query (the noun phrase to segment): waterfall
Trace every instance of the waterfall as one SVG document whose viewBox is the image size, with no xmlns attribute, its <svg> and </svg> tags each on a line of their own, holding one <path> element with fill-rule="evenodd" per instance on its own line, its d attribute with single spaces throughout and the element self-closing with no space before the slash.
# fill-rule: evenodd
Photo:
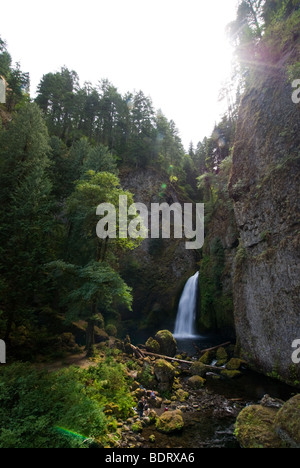
<svg viewBox="0 0 300 468">
<path fill-rule="evenodd" d="M 195 275 L 188 280 L 184 288 L 179 304 L 177 317 L 175 325 L 175 329 L 174 334 L 175 338 L 191 338 L 196 337 L 195 330 L 196 313 L 197 297 L 198 285 L 199 271 Z"/>
</svg>

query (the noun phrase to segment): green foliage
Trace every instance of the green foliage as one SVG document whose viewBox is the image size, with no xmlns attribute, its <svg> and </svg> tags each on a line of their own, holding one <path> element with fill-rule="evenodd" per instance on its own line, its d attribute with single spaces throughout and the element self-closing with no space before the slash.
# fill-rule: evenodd
<svg viewBox="0 0 300 468">
<path fill-rule="evenodd" d="M 26 102 L 28 102 L 29 88 L 29 74 L 22 72 L 18 63 L 13 67 L 12 64 L 12 60 L 11 56 L 7 50 L 6 42 L 0 38 L 0 76 L 4 77 L 8 84 L 7 93 L 7 98 L 6 107 L 9 112 L 13 111 L 16 107 L 21 105 Z"/>
<path fill-rule="evenodd" d="M 12 60 L 10 55 L 7 50 L 7 46 L 5 42 L 0 38 L 0 75 L 7 79 L 8 79 L 10 73 L 10 69 Z"/>
<path fill-rule="evenodd" d="M 199 305 L 199 322 L 200 328 L 208 329 L 221 328 L 225 326 L 233 326 L 233 301 L 231 295 L 223 293 L 223 285 L 222 281 L 225 265 L 225 255 L 222 243 L 219 238 L 215 238 L 211 241 L 209 254 L 205 255 L 201 261 L 199 279 L 200 294 Z"/>
<path fill-rule="evenodd" d="M 170 176 L 185 179 L 184 164 L 184 151 L 177 130 L 173 121 L 168 121 L 160 111 L 155 115 L 151 99 L 145 96 L 142 91 L 120 95 L 115 87 L 106 80 L 102 80 L 98 86 L 94 87 L 89 83 L 85 83 L 83 87 L 79 87 L 79 79 L 77 73 L 62 67 L 61 72 L 44 74 L 39 86 L 36 101 L 44 112 L 50 134 L 60 138 L 68 147 L 73 146 L 75 159 L 70 154 L 70 163 L 80 156 L 79 164 L 83 165 L 82 174 L 89 168 L 97 172 L 102 171 L 116 172 L 116 160 L 124 165 L 143 168 L 159 163 L 160 168 Z M 85 149 L 80 145 L 81 150 L 79 154 L 76 145 L 82 138 L 86 139 L 86 146 L 92 145 Z"/>
<path fill-rule="evenodd" d="M 92 380 L 93 384 L 86 387 L 86 393 L 92 400 L 97 402 L 99 406 L 105 408 L 107 404 L 114 403 L 117 407 L 117 412 L 116 416 L 126 419 L 132 412 L 132 408 L 135 404 L 129 390 L 130 383 L 126 378 L 126 370 L 124 365 L 115 361 L 112 357 L 107 357 L 105 361 L 96 367 L 91 367 L 83 373 L 82 380 L 86 382 Z"/>
<path fill-rule="evenodd" d="M 49 264 L 48 266 L 53 272 L 56 279 L 61 281 L 61 275 L 68 275 L 72 278 L 71 285 L 71 289 L 64 294 L 63 301 L 66 304 L 70 320 L 81 318 L 88 319 L 91 314 L 91 305 L 96 304 L 98 310 L 106 311 L 114 310 L 115 305 L 121 303 L 130 309 L 132 301 L 131 290 L 125 283 L 114 269 L 105 263 L 92 262 L 83 267 L 79 267 L 72 264 L 67 264 L 61 261 L 57 261 Z"/>
<path fill-rule="evenodd" d="M 243 263 L 247 260 L 248 254 L 247 256 L 247 251 L 240 239 L 239 245 L 237 249 L 236 258 L 235 256 L 236 265 L 239 267 L 241 267 Z"/>
<path fill-rule="evenodd" d="M 74 367 L 54 373 L 39 371 L 27 364 L 15 364 L 5 368 L 1 368 L 0 377 L 0 448 L 87 448 L 93 441 L 101 446 L 105 445 L 107 431 L 114 425 L 114 417 L 105 414 L 105 406 L 112 402 L 117 408 L 117 417 L 127 418 L 131 413 L 131 409 L 134 403 L 129 393 L 129 384 L 126 380 L 124 367 L 110 358 L 98 366 L 83 370 Z"/>
<path fill-rule="evenodd" d="M 80 371 L 72 368 L 55 374 L 36 370 L 28 365 L 16 364 L 1 370 L 0 379 L 1 392 L 0 401 L 1 426 L 0 431 L 0 448 L 76 448 L 88 446 L 84 441 L 89 438 L 101 440 L 105 434 L 107 421 L 101 406 L 86 395 L 84 384 L 80 380 Z"/>
<path fill-rule="evenodd" d="M 5 336 L 8 341 L 13 325 L 23 325 L 22 321 L 31 319 L 31 313 L 36 307 L 37 301 L 34 297 L 37 291 L 43 291 L 43 284 L 45 280 L 43 276 L 43 264 L 50 260 L 52 252 L 50 246 L 54 223 L 52 215 L 52 204 L 50 198 L 51 187 L 46 171 L 49 166 L 48 151 L 49 151 L 47 130 L 43 121 L 41 113 L 36 104 L 26 104 L 20 110 L 7 129 L 0 134 L 0 165 L 1 169 L 0 180 L 0 213 L 2 224 L 0 232 L 0 250 L 1 256 L 0 269 L 1 283 L 3 288 L 0 303 L 6 319 Z"/>
</svg>

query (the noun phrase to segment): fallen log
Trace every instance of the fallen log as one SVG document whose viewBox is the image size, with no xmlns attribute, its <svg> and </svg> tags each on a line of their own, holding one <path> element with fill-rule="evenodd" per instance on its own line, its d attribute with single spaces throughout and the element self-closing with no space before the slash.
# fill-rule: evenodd
<svg viewBox="0 0 300 468">
<path fill-rule="evenodd" d="M 193 345 L 199 354 L 206 354 L 204 353 L 209 352 L 218 349 L 218 348 L 227 346 L 231 344 L 231 342 L 227 342 L 213 347 L 202 350 L 194 343 L 193 344 Z"/>
<path fill-rule="evenodd" d="M 149 356 L 151 356 L 166 360 L 174 362 L 176 362 L 184 364 L 191 365 L 198 361 L 189 361 L 162 355 L 157 354 L 146 351 L 143 351 L 143 354 Z M 223 367 L 219 367 L 208 365 L 202 364 L 207 368 L 217 370 L 224 370 L 224 368 Z"/>
<path fill-rule="evenodd" d="M 137 347 L 131 344 L 130 343 L 130 347 L 138 359 L 145 359 L 144 352 L 143 352 Z"/>
</svg>

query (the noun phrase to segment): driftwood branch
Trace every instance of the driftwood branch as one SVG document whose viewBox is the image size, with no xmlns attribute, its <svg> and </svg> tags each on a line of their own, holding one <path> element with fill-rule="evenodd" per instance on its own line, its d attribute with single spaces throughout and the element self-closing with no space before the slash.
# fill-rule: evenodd
<svg viewBox="0 0 300 468">
<path fill-rule="evenodd" d="M 231 342 L 228 342 L 221 344 L 217 346 L 210 348 L 209 348 L 202 350 L 194 343 L 193 344 L 194 347 L 199 354 L 206 354 L 204 353 L 209 352 L 218 349 L 218 348 L 227 346 L 231 344 Z"/>
<path fill-rule="evenodd" d="M 191 365 L 197 361 L 189 361 L 176 358 L 168 357 L 170 356 L 161 355 L 149 352 L 144 350 L 142 351 L 138 348 L 132 345 L 131 346 L 132 350 L 136 356 L 140 359 L 140 358 L 145 359 L 145 355 L 154 357 L 166 360 L 173 362 L 177 362 L 182 364 Z M 207 365 L 203 364 L 206 368 L 213 370 L 223 370 L 223 368 L 214 366 Z"/>
<path fill-rule="evenodd" d="M 145 355 L 144 357 L 145 352 L 141 350 L 137 347 L 131 344 L 130 343 L 130 347 L 135 355 L 138 359 L 145 359 Z"/>
</svg>

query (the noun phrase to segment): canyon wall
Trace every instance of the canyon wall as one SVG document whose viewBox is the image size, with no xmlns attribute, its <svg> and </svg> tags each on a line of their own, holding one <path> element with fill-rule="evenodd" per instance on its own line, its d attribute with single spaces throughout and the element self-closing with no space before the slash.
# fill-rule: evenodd
<svg viewBox="0 0 300 468">
<path fill-rule="evenodd" d="M 287 66 L 285 58 L 275 62 L 258 66 L 253 77 L 253 84 L 244 95 L 240 108 L 233 155 L 233 165 L 229 188 L 230 195 L 234 202 L 235 217 L 240 239 L 234 263 L 234 283 L 233 287 L 236 333 L 243 357 L 261 371 L 279 376 L 286 381 L 295 382 L 300 379 L 300 365 L 292 364 L 292 344 L 295 339 L 300 339 L 300 163 L 300 106 L 292 101 L 292 88 L 286 74 Z"/>
</svg>

